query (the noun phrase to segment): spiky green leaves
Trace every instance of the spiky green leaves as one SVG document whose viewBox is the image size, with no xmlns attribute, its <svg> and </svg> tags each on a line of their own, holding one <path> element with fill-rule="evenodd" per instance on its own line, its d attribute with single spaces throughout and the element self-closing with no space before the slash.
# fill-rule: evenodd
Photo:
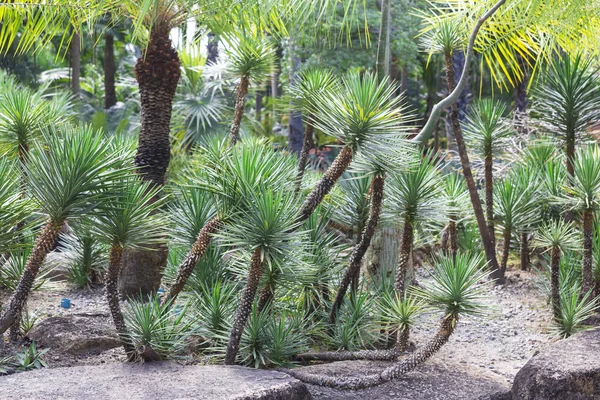
<svg viewBox="0 0 600 400">
<path fill-rule="evenodd" d="M 536 234 L 533 244 L 535 247 L 546 248 L 558 248 L 561 253 L 571 250 L 575 250 L 579 248 L 581 241 L 581 235 L 571 223 L 563 222 L 565 221 L 561 219 L 556 221 L 549 221 L 540 228 Z"/>
<path fill-rule="evenodd" d="M 174 241 L 187 246 L 191 246 L 197 239 L 198 235 L 202 229 L 215 215 L 215 210 L 212 197 L 210 193 L 194 186 L 189 188 L 180 188 L 174 193 L 175 200 L 169 207 L 169 216 L 173 223 L 173 231 L 171 235 Z"/>
<path fill-rule="evenodd" d="M 569 178 L 570 185 L 565 189 L 574 197 L 563 200 L 572 200 L 572 208 L 579 210 L 596 210 L 600 204 L 600 151 L 597 145 L 591 145 L 577 151 L 573 164 L 574 168 L 574 176 Z"/>
<path fill-rule="evenodd" d="M 509 121 L 506 121 L 503 116 L 506 111 L 506 106 L 504 103 L 490 99 L 482 99 L 472 104 L 463 127 L 464 136 L 467 142 L 472 144 L 471 149 L 475 150 L 482 157 L 489 157 L 496 155 L 501 148 L 502 140 L 511 135 L 514 131 Z"/>
<path fill-rule="evenodd" d="M 267 38 L 262 36 L 249 34 L 240 34 L 235 36 L 231 35 L 223 38 L 228 42 L 229 46 L 226 50 L 230 63 L 229 72 L 237 78 L 246 77 L 252 82 L 264 82 L 274 72 L 275 58 L 275 49 L 271 41 Z"/>
<path fill-rule="evenodd" d="M 561 290 L 560 315 L 554 328 L 556 335 L 562 337 L 568 337 L 579 331 L 591 328 L 584 325 L 584 321 L 594 314 L 600 307 L 600 297 L 592 298 L 591 293 L 587 293 L 580 297 L 580 291 L 571 288 L 566 290 Z"/>
<path fill-rule="evenodd" d="M 494 197 L 496 214 L 499 219 L 500 225 L 505 229 L 511 230 L 516 227 L 522 229 L 526 229 L 538 221 L 539 217 L 538 202 L 533 189 L 537 181 L 537 177 L 532 169 L 524 167 L 517 167 L 510 172 L 508 176 L 495 185 Z"/>
<path fill-rule="evenodd" d="M 18 174 L 17 170 L 9 160 L 0 160 L 0 253 L 4 253 L 12 248 L 17 247 L 17 243 L 14 240 L 22 229 L 18 225 L 28 216 L 31 210 L 31 206 L 29 202 L 21 197 L 19 190 Z"/>
<path fill-rule="evenodd" d="M 309 113 L 315 108 L 313 102 L 325 94 L 339 90 L 339 80 L 329 69 L 315 68 L 309 68 L 299 73 L 296 83 L 290 88 L 292 105 L 295 109 Z"/>
<path fill-rule="evenodd" d="M 455 221 L 468 216 L 470 209 L 470 201 L 465 180 L 464 180 L 463 176 L 457 173 L 452 172 L 444 176 L 443 181 L 443 187 L 447 204 L 447 214 Z"/>
</svg>

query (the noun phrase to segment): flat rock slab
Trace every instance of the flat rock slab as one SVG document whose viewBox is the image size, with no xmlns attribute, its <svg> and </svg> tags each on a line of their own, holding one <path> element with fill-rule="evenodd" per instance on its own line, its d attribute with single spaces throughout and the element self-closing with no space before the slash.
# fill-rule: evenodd
<svg viewBox="0 0 600 400">
<path fill-rule="evenodd" d="M 308 400 L 313 399 L 305 385 L 283 373 L 232 366 L 184 366 L 169 362 L 157 362 L 141 364 L 121 363 L 112 363 L 96 366 L 44 369 L 16 374 L 0 378 L 0 386 L 2 390 L 2 399 L 10 400 L 83 399 L 89 400 L 104 399 L 127 400 L 148 399 L 257 400 Z"/>
</svg>

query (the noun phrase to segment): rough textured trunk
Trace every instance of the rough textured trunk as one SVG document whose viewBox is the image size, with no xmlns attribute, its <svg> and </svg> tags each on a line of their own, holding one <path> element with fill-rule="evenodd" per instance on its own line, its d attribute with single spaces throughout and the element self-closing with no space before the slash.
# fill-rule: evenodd
<svg viewBox="0 0 600 400">
<path fill-rule="evenodd" d="M 520 237 L 521 235 L 520 246 L 520 268 L 523 272 L 529 269 L 529 238 L 527 232 L 521 232 Z"/>
<path fill-rule="evenodd" d="M 446 255 L 449 253 L 449 245 L 448 247 L 449 239 L 449 235 L 448 231 L 449 225 L 448 223 L 443 229 L 441 233 L 440 246 L 442 253 Z"/>
<path fill-rule="evenodd" d="M 404 359 L 376 374 L 366 375 L 360 377 L 342 378 L 330 375 L 324 376 L 293 370 L 285 371 L 290 375 L 304 382 L 317 385 L 352 390 L 362 389 L 379 385 L 397 378 L 402 375 L 413 370 L 439 351 L 442 346 L 446 343 L 452 334 L 455 326 L 458 321 L 458 317 L 448 316 L 443 319 L 439 329 L 435 336 L 421 349 Z"/>
<path fill-rule="evenodd" d="M 396 268 L 396 273 L 394 283 L 394 289 L 404 300 L 405 294 L 405 286 L 406 276 L 410 255 L 412 249 L 414 233 L 412 223 L 407 219 L 405 219 L 404 224 L 399 251 L 397 267 Z"/>
<path fill-rule="evenodd" d="M 330 312 L 329 317 L 329 322 L 331 325 L 335 324 L 337 314 L 344 300 L 349 285 L 352 279 L 356 279 L 356 275 L 360 273 L 360 268 L 362 264 L 363 258 L 370 244 L 379 220 L 383 201 L 384 183 L 384 177 L 378 175 L 373 177 L 371 184 L 371 194 L 369 215 L 363 231 L 357 244 L 354 248 L 349 260 L 349 262 L 344 274 Z"/>
<path fill-rule="evenodd" d="M 141 122 L 135 164 L 139 169 L 140 176 L 154 185 L 161 186 L 165 183 L 166 173 L 170 159 L 170 129 L 172 105 L 180 74 L 180 62 L 176 51 L 172 46 L 169 36 L 169 27 L 155 24 L 152 28 L 148 46 L 144 54 L 137 62 L 135 68 L 135 75 L 139 86 L 141 113 Z M 144 296 L 154 292 L 159 288 L 163 270 L 166 265 L 168 249 L 163 245 L 151 245 L 152 250 L 128 250 L 124 253 L 119 284 L 120 293 L 125 296 Z"/>
<path fill-rule="evenodd" d="M 239 139 L 240 126 L 243 115 L 246 102 L 246 97 L 248 92 L 249 82 L 249 76 L 242 76 L 238 85 L 236 92 L 234 115 L 233 121 L 230 130 L 229 135 L 230 141 L 230 145 L 234 146 Z"/>
<path fill-rule="evenodd" d="M 105 101 L 105 109 L 109 109 L 117 103 L 115 84 L 115 75 L 116 71 L 114 53 L 114 38 L 111 34 L 107 33 L 105 35 L 104 58 L 104 79 Z"/>
<path fill-rule="evenodd" d="M 582 277 L 582 293 L 584 294 L 593 289 L 594 285 L 593 279 L 592 266 L 593 256 L 592 258 L 593 244 L 593 212 L 589 210 L 585 210 L 583 213 L 583 232 L 584 236 L 583 241 L 583 254 Z"/>
<path fill-rule="evenodd" d="M 404 328 L 400 328 L 397 332 L 396 347 L 398 353 L 404 353 L 408 347 L 408 343 L 410 335 L 410 330 L 409 326 Z"/>
<path fill-rule="evenodd" d="M 264 286 L 259 296 L 257 304 L 257 312 L 260 313 L 270 304 L 271 304 L 274 298 L 275 290 L 274 283 L 268 281 Z"/>
<path fill-rule="evenodd" d="M 79 33 L 74 32 L 70 46 L 71 66 L 71 87 L 73 95 L 78 96 L 81 90 L 80 87 L 80 73 L 81 51 L 81 39 Z"/>
<path fill-rule="evenodd" d="M 316 208 L 333 187 L 337 181 L 346 170 L 352 161 L 352 150 L 349 146 L 344 146 L 334 161 L 305 200 L 299 213 L 298 222 L 303 222 L 310 217 Z"/>
<path fill-rule="evenodd" d="M 261 251 L 258 247 L 252 255 L 250 267 L 246 284 L 241 294 L 240 302 L 237 308 L 227 348 L 225 359 L 225 365 L 234 365 L 239 350 L 239 346 L 242 335 L 248 319 L 251 313 L 254 299 L 259 285 L 263 270 L 263 261 L 261 258 Z"/>
<path fill-rule="evenodd" d="M 453 259 L 456 259 L 456 257 L 458 250 L 457 232 L 456 223 L 454 220 L 450 220 L 448 224 L 448 234 L 450 250 L 450 254 L 452 255 Z"/>
<path fill-rule="evenodd" d="M 507 228 L 505 228 L 503 232 L 503 249 L 501 263 L 501 272 L 504 276 L 505 270 L 506 272 L 508 257 L 509 257 L 511 237 L 511 229 Z"/>
<path fill-rule="evenodd" d="M 487 260 L 492 271 L 491 277 L 499 284 L 504 283 L 504 277 L 503 272 L 499 269 L 494 247 L 486 223 L 481 203 L 473 176 L 465 142 L 463 136 L 458 113 L 458 109 L 455 104 L 451 109 L 450 117 L 452 128 L 456 141 L 464 176 L 467 184 L 471 202 L 484 248 Z M 454 70 L 451 55 L 445 55 L 447 80 L 450 91 L 454 89 L 456 85 Z"/>
<path fill-rule="evenodd" d="M 191 249 L 188 253 L 179 267 L 178 273 L 174 283 L 172 284 L 162 302 L 164 304 L 169 301 L 174 301 L 182 290 L 196 267 L 199 261 L 205 254 L 210 244 L 213 234 L 218 231 L 221 224 L 221 221 L 216 217 L 214 217 L 201 229 Z"/>
<path fill-rule="evenodd" d="M 396 360 L 401 353 L 395 348 L 388 350 L 371 350 L 349 351 L 330 352 L 312 353 L 300 354 L 296 358 L 306 361 L 331 361 L 329 362 L 340 361 L 357 360 L 392 361 Z"/>
<path fill-rule="evenodd" d="M 485 187 L 485 197 L 486 213 L 487 225 L 490 238 L 492 245 L 495 249 L 495 229 L 494 222 L 493 199 L 493 162 L 492 155 L 490 154 L 485 157 L 484 175 Z"/>
<path fill-rule="evenodd" d="M 124 349 L 130 361 L 133 359 L 134 353 L 134 349 L 128 338 L 127 330 L 123 315 L 120 308 L 118 289 L 118 285 L 119 271 L 121 267 L 123 252 L 123 248 L 117 245 L 113 245 L 110 252 L 109 259 L 109 264 L 106 276 L 105 289 L 106 287 L 106 297 L 114 324 Z"/>
<path fill-rule="evenodd" d="M 559 280 L 560 272 L 560 257 L 561 255 L 559 247 L 553 247 L 550 254 L 551 256 L 551 292 L 553 311 L 554 316 L 557 320 L 561 318 L 560 305 L 560 284 Z"/>
<path fill-rule="evenodd" d="M 303 143 L 298 162 L 298 170 L 295 184 L 296 184 L 295 190 L 297 194 L 300 191 L 301 185 L 308 160 L 310 150 L 313 146 L 313 138 L 314 128 L 309 118 L 306 124 L 306 127 L 304 132 Z"/>
<path fill-rule="evenodd" d="M 0 320 L 0 334 L 4 333 L 8 329 L 18 320 L 23 311 L 29 294 L 39 271 L 48 253 L 52 250 L 62 228 L 64 224 L 62 221 L 56 222 L 48 221 L 39 234 L 34 244 L 33 248 L 25 266 L 23 273 L 13 295 Z"/>
</svg>

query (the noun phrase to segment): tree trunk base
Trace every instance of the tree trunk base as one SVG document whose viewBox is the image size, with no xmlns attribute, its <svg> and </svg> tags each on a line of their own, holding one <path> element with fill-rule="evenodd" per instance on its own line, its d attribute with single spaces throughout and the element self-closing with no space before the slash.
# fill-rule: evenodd
<svg viewBox="0 0 600 400">
<path fill-rule="evenodd" d="M 137 249 L 133 250 L 128 249 L 124 252 L 119 281 L 119 294 L 124 298 L 132 297 L 145 299 L 150 295 L 156 293 L 160 286 L 163 271 L 167 263 L 168 249 L 163 246 L 154 246 L 154 249 L 150 250 Z"/>
</svg>

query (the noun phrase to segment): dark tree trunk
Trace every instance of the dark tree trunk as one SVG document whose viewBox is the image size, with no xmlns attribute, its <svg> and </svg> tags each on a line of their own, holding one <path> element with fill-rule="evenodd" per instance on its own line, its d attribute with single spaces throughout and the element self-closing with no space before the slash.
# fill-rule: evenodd
<svg viewBox="0 0 600 400">
<path fill-rule="evenodd" d="M 253 304 L 263 271 L 263 261 L 261 257 L 261 249 L 257 247 L 252 256 L 247 282 L 241 294 L 240 302 L 236 311 L 235 317 L 228 344 L 225 359 L 225 365 L 234 365 L 239 349 L 240 341 L 248 319 L 251 313 Z"/>
<path fill-rule="evenodd" d="M 553 247 L 551 250 L 551 294 L 552 300 L 553 312 L 555 319 L 561 319 L 560 292 L 560 284 L 559 280 L 560 272 L 560 259 L 561 255 L 559 247 Z"/>
<path fill-rule="evenodd" d="M 219 42 L 218 37 L 212 32 L 208 32 L 207 53 L 207 57 L 206 64 L 208 65 L 216 63 L 219 55 L 219 50 L 218 46 Z"/>
<path fill-rule="evenodd" d="M 25 268 L 9 304 L 5 309 L 0 320 L 0 335 L 4 333 L 8 329 L 18 320 L 24 309 L 29 294 L 40 269 L 47 255 L 53 248 L 61 230 L 64 224 L 63 222 L 56 222 L 48 221 L 39 234 L 34 244 L 33 248 L 25 266 Z"/>
<path fill-rule="evenodd" d="M 359 241 L 354 248 L 349 261 L 332 306 L 329 316 L 329 322 L 331 325 L 335 324 L 338 312 L 344 300 L 349 285 L 352 279 L 356 279 L 357 274 L 360 274 L 360 270 L 364 255 L 369 247 L 377 225 L 379 220 L 383 200 L 384 184 L 384 176 L 375 175 L 371 183 L 371 194 L 369 215 Z"/>
<path fill-rule="evenodd" d="M 495 232 L 493 204 L 493 162 L 492 155 L 488 154 L 485 158 L 484 174 L 485 188 L 485 196 L 486 214 L 487 224 L 490 240 L 495 249 Z"/>
<path fill-rule="evenodd" d="M 376 68 L 378 79 L 381 81 L 389 76 L 390 68 L 390 32 L 391 0 L 382 0 L 381 5 L 381 21 L 378 42 Z"/>
<path fill-rule="evenodd" d="M 527 232 L 521 232 L 520 249 L 520 270 L 525 271 L 529 269 L 529 238 Z"/>
<path fill-rule="evenodd" d="M 139 86 L 141 113 L 141 122 L 135 164 L 141 177 L 156 186 L 164 185 L 170 158 L 170 129 L 172 106 L 175 93 L 180 76 L 180 63 L 177 52 L 172 46 L 169 36 L 169 25 L 155 24 L 152 28 L 148 46 L 143 55 L 137 62 L 135 68 L 135 75 Z M 125 296 L 145 296 L 154 292 L 159 288 L 163 270 L 166 265 L 168 249 L 163 245 L 153 245 L 151 250 L 128 250 L 124 252 L 119 282 L 120 293 Z"/>
<path fill-rule="evenodd" d="M 467 85 L 460 95 L 456 103 L 458 111 L 459 120 L 462 121 L 464 120 L 467 114 L 468 105 L 470 100 L 471 95 L 469 86 Z M 459 80 L 463 72 L 466 68 L 465 63 L 465 54 L 461 51 L 454 51 L 452 57 L 452 61 L 456 78 L 456 80 Z M 455 88 L 453 88 L 448 91 L 450 92 Z"/>
<path fill-rule="evenodd" d="M 592 255 L 593 247 L 593 212 L 589 210 L 585 210 L 583 213 L 583 232 L 584 236 L 583 241 L 583 255 L 582 278 L 582 293 L 584 294 L 593 289 L 594 287 L 592 268 L 593 254 Z"/>
<path fill-rule="evenodd" d="M 503 272 L 499 269 L 494 247 L 487 226 L 480 200 L 472 173 L 471 166 L 459 119 L 458 109 L 455 104 L 451 109 L 450 117 L 452 128 L 456 141 L 464 176 L 466 181 L 473 209 L 482 240 L 487 260 L 492 271 L 491 277 L 499 284 L 504 283 L 504 277 Z M 454 90 L 456 84 L 453 64 L 451 55 L 446 55 L 445 59 L 446 63 L 446 71 L 448 86 L 450 91 Z"/>
<path fill-rule="evenodd" d="M 275 286 L 273 282 L 267 282 L 264 286 L 259 296 L 257 307 L 257 312 L 260 313 L 270 304 L 271 304 L 274 298 L 275 292 Z"/>
<path fill-rule="evenodd" d="M 234 146 L 239 139 L 240 126 L 243 115 L 246 102 L 246 97 L 248 92 L 249 82 L 249 76 L 242 76 L 238 85 L 236 92 L 236 96 L 234 114 L 233 122 L 232 123 L 229 134 L 230 141 L 230 145 Z"/>
<path fill-rule="evenodd" d="M 448 247 L 449 239 L 449 231 L 448 233 L 449 226 L 449 222 L 444 228 L 441 233 L 440 247 L 442 252 L 442 254 L 447 255 L 449 252 L 449 245 Z"/>
<path fill-rule="evenodd" d="M 405 288 L 406 274 L 408 267 L 410 255 L 412 249 L 414 233 L 412 223 L 407 219 L 405 218 L 399 251 L 397 267 L 396 268 L 396 273 L 394 283 L 394 288 L 397 294 L 404 300 L 405 295 Z"/>
<path fill-rule="evenodd" d="M 314 128 L 310 120 L 306 122 L 306 126 L 304 134 L 303 143 L 298 162 L 298 170 L 296 180 L 296 185 L 295 190 L 297 194 L 300 190 L 304 174 L 308 160 L 310 150 L 314 146 L 312 137 L 314 132 Z"/>
<path fill-rule="evenodd" d="M 116 71 L 114 53 L 114 38 L 111 34 L 107 33 L 105 35 L 104 60 L 104 78 L 105 100 L 105 109 L 109 109 L 117 103 L 115 83 L 115 75 Z"/>
<path fill-rule="evenodd" d="M 507 228 L 505 228 L 503 232 L 503 249 L 501 263 L 501 272 L 504 276 L 507 266 L 507 261 L 509 256 L 511 240 L 511 229 Z"/>
<path fill-rule="evenodd" d="M 71 78 L 71 86 L 73 95 L 78 96 L 81 90 L 80 87 L 80 73 L 81 51 L 81 39 L 79 33 L 75 32 L 72 39 L 70 46 L 71 66 L 72 71 Z"/>
<path fill-rule="evenodd" d="M 216 233 L 221 225 L 221 221 L 216 217 L 214 217 L 201 229 L 191 249 L 186 256 L 179 268 L 177 277 L 161 303 L 165 304 L 169 301 L 174 301 L 178 295 L 184 288 L 187 281 L 193 272 L 201 258 L 204 256 L 210 244 L 213 234 Z"/>
<path fill-rule="evenodd" d="M 310 217 L 316 208 L 333 187 L 337 181 L 346 170 L 352 161 L 352 150 L 349 146 L 344 146 L 334 161 L 305 200 L 299 213 L 298 222 L 303 222 Z"/>
<path fill-rule="evenodd" d="M 106 297 L 114 324 L 122 345 L 130 361 L 132 361 L 134 357 L 134 349 L 129 340 L 126 325 L 120 307 L 118 291 L 118 285 L 119 271 L 121 267 L 123 248 L 119 246 L 113 245 L 110 252 L 109 259 L 109 264 L 107 272 L 105 285 L 106 289 Z"/>
</svg>

